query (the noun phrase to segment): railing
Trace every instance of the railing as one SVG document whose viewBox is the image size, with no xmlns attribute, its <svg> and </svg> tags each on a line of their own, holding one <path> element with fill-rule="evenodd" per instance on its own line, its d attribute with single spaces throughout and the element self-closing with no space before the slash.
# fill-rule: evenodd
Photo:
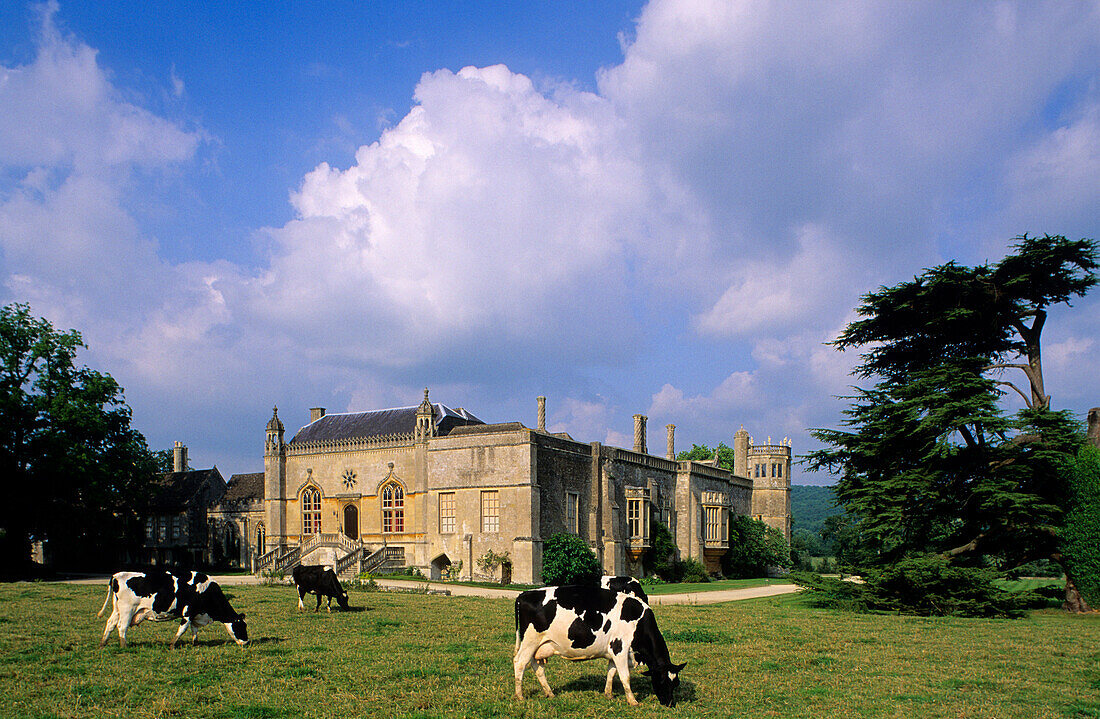
<svg viewBox="0 0 1100 719">
<path fill-rule="evenodd" d="M 386 546 L 381 548 L 362 561 L 361 567 L 361 571 L 366 572 L 373 572 L 383 568 L 389 569 L 403 567 L 405 562 L 404 547 L 399 547 Z"/>
<path fill-rule="evenodd" d="M 277 572 L 282 572 L 294 564 L 296 564 L 300 557 L 301 547 L 295 547 L 290 548 L 282 547 L 276 547 L 276 548 L 256 558 L 255 567 L 255 572 L 260 572 L 269 570 Z"/>
<path fill-rule="evenodd" d="M 352 566 L 357 564 L 362 556 L 364 548 L 361 546 L 336 561 L 336 575 L 343 576 Z"/>
<path fill-rule="evenodd" d="M 363 546 L 361 541 L 352 539 L 339 532 L 334 533 L 321 533 L 309 535 L 297 546 L 289 548 L 278 547 L 256 558 L 255 572 L 270 571 L 285 573 L 300 564 L 302 558 L 307 556 L 315 549 L 325 546 L 336 547 L 343 550 L 344 556 L 337 560 L 337 574 L 351 566 L 362 553 Z"/>
<path fill-rule="evenodd" d="M 335 533 L 320 533 L 309 535 L 301 544 L 303 554 L 307 555 L 312 551 L 318 547 L 325 546 L 333 546 L 341 548 L 346 552 L 353 552 L 361 546 L 361 542 L 357 540 L 353 540 L 342 533 L 337 532 Z"/>
</svg>

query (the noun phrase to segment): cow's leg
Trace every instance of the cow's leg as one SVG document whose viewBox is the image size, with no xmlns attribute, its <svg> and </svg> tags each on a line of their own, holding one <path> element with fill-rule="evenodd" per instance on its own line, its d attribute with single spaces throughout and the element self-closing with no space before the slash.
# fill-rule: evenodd
<svg viewBox="0 0 1100 719">
<path fill-rule="evenodd" d="M 332 609 L 331 611 L 332 596 L 328 594 L 327 601 L 327 612 L 331 614 Z"/>
<path fill-rule="evenodd" d="M 609 659 L 606 681 L 604 690 L 604 694 L 608 697 L 613 697 L 613 679 L 617 670 L 613 661 Z"/>
<path fill-rule="evenodd" d="M 104 647 L 110 634 L 119 625 L 119 613 L 116 605 L 108 619 L 101 642 L 99 646 Z M 120 629 L 120 637 L 123 635 Z"/>
<path fill-rule="evenodd" d="M 117 628 L 121 647 L 127 647 L 127 632 L 132 623 L 136 624 L 134 615 L 135 607 L 124 607 L 119 613 Z"/>
<path fill-rule="evenodd" d="M 303 600 L 306 592 L 302 588 L 301 586 L 298 586 L 297 589 L 299 597 L 298 608 L 299 611 L 304 611 L 304 604 Z"/>
<path fill-rule="evenodd" d="M 316 593 L 317 600 L 315 610 L 315 612 L 319 612 L 319 608 L 321 604 L 322 600 L 322 596 L 320 592 Z"/>
<path fill-rule="evenodd" d="M 170 642 L 170 648 L 174 648 L 177 642 L 184 632 L 191 628 L 194 633 L 194 630 L 191 626 L 191 621 L 185 618 L 180 620 L 181 621 L 179 630 Z"/>
<path fill-rule="evenodd" d="M 639 705 L 631 689 L 630 683 L 629 664 L 629 657 L 628 652 L 624 652 L 615 656 L 613 660 L 614 668 L 618 671 L 619 677 L 629 704 L 635 706 Z M 610 674 L 609 676 L 609 685 L 610 683 Z"/>
<path fill-rule="evenodd" d="M 517 643 L 516 652 L 514 656 L 513 663 L 515 683 L 515 695 L 517 699 L 523 700 L 522 687 L 522 683 L 524 674 L 533 661 L 534 652 L 537 647 L 531 642 Z"/>
<path fill-rule="evenodd" d="M 545 671 L 545 666 L 547 661 L 555 652 L 554 645 L 547 643 L 540 645 L 536 651 L 533 659 L 535 663 L 535 675 L 541 686 L 546 697 L 553 698 L 554 694 L 546 678 Z"/>
</svg>

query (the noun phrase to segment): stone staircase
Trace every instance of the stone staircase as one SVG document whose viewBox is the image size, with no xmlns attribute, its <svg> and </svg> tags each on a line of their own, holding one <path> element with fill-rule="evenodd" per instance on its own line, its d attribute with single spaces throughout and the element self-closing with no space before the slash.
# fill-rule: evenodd
<svg viewBox="0 0 1100 719">
<path fill-rule="evenodd" d="M 319 533 L 310 536 L 299 546 L 276 548 L 256 558 L 255 573 L 270 572 L 287 575 L 317 550 L 332 549 L 336 554 L 335 569 L 341 580 L 351 580 L 361 573 L 397 569 L 405 565 L 404 547 L 384 546 L 373 551 L 359 540 L 354 540 L 341 533 Z"/>
</svg>

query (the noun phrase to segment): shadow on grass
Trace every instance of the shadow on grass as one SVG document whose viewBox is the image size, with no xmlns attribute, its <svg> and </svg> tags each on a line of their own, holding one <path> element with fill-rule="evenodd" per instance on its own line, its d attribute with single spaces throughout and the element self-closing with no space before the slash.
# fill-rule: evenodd
<svg viewBox="0 0 1100 719">
<path fill-rule="evenodd" d="M 557 692 L 594 692 L 602 694 L 606 678 L 606 674 L 589 676 L 572 680 L 557 688 L 551 681 L 551 687 Z M 631 672 L 631 687 L 636 699 L 640 702 L 653 695 L 651 681 L 637 668 Z M 696 702 L 696 691 L 694 683 L 682 680 L 675 694 L 677 704 Z M 613 697 L 618 698 L 625 698 L 625 694 L 617 674 L 613 684 Z"/>
</svg>

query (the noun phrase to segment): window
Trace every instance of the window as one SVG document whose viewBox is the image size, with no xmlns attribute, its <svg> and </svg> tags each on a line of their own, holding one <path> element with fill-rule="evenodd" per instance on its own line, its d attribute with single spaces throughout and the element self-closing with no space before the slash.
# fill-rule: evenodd
<svg viewBox="0 0 1100 719">
<path fill-rule="evenodd" d="M 627 527 L 630 545 L 635 548 L 647 547 L 649 543 L 651 513 L 650 490 L 646 487 L 626 487 L 626 493 Z"/>
<path fill-rule="evenodd" d="M 382 529 L 384 533 L 404 533 L 404 492 L 402 487 L 393 481 L 382 487 Z"/>
<path fill-rule="evenodd" d="M 150 517 L 146 519 L 145 526 L 145 534 L 147 542 L 152 542 L 155 536 L 155 524 L 154 519 Z"/>
<path fill-rule="evenodd" d="M 579 494 L 574 492 L 566 492 L 566 498 L 565 515 L 566 531 L 575 534 L 579 534 L 579 523 L 578 519 L 579 509 Z"/>
<path fill-rule="evenodd" d="M 448 492 L 439 494 L 439 521 L 441 533 L 452 533 L 456 531 L 456 500 L 454 492 Z"/>
<path fill-rule="evenodd" d="M 715 542 L 720 540 L 720 514 L 721 508 L 713 506 L 704 507 L 705 513 L 705 540 L 709 542 Z"/>
<path fill-rule="evenodd" d="M 167 524 L 169 519 L 165 517 L 161 517 L 156 520 L 157 535 L 158 541 L 163 542 L 167 539 Z"/>
<path fill-rule="evenodd" d="M 321 529 L 321 499 L 319 490 L 313 487 L 309 487 L 303 491 L 301 500 L 302 510 L 302 533 L 305 535 L 320 533 Z"/>
<path fill-rule="evenodd" d="M 776 477 L 781 478 L 783 477 L 783 463 L 779 463 L 775 465 L 776 467 Z"/>
<path fill-rule="evenodd" d="M 481 492 L 481 504 L 482 532 L 487 533 L 495 533 L 499 532 L 499 513 L 500 507 L 499 492 L 495 490 Z"/>
<path fill-rule="evenodd" d="M 266 535 L 264 525 L 260 524 L 257 528 L 256 533 L 256 547 L 258 553 L 263 554 L 265 550 Z"/>
</svg>

